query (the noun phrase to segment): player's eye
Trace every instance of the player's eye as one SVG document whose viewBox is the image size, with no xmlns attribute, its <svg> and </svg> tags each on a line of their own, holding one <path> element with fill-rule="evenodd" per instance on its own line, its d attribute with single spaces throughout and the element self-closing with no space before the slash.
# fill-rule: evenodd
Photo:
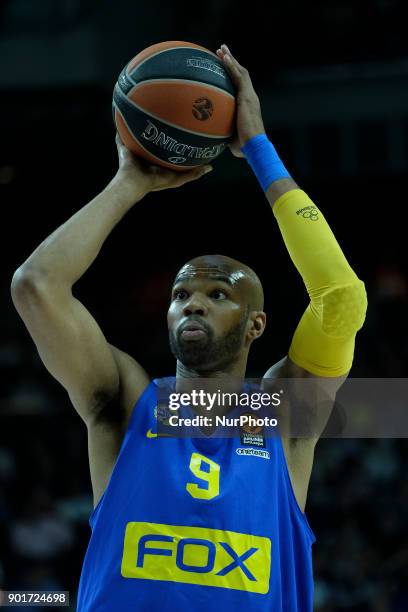
<svg viewBox="0 0 408 612">
<path fill-rule="evenodd" d="M 226 293 L 223 291 L 219 289 L 216 289 L 211 292 L 210 297 L 218 301 L 221 300 L 226 299 L 227 297 Z"/>
<path fill-rule="evenodd" d="M 188 296 L 188 295 L 187 291 L 183 289 L 178 289 L 180 290 L 175 290 L 173 293 L 173 299 L 178 301 L 185 300 Z"/>
</svg>

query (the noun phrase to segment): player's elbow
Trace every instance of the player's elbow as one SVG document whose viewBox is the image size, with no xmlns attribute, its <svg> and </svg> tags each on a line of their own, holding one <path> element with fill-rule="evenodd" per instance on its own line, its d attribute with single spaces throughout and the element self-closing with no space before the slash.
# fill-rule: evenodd
<svg viewBox="0 0 408 612">
<path fill-rule="evenodd" d="M 41 281 L 41 275 L 38 271 L 28 267 L 22 265 L 15 271 L 12 278 L 11 287 L 11 292 L 13 297 L 28 293 L 33 291 L 37 288 Z"/>
<path fill-rule="evenodd" d="M 11 285 L 11 294 L 13 298 L 13 301 L 19 300 L 29 293 L 33 291 L 38 282 L 38 276 L 30 270 L 26 269 L 22 266 L 16 270 L 13 275 Z"/>
<path fill-rule="evenodd" d="M 40 271 L 34 268 L 23 265 L 14 272 L 11 284 L 11 295 L 15 306 L 19 312 L 28 304 L 33 305 L 42 302 L 49 292 L 48 288 L 48 281 L 45 275 Z"/>
<path fill-rule="evenodd" d="M 14 273 L 11 282 L 11 292 L 12 296 L 27 295 L 35 293 L 42 293 L 56 283 L 54 278 L 52 278 L 50 274 L 41 268 L 24 262 Z"/>
<path fill-rule="evenodd" d="M 323 330 L 330 336 L 341 338 L 354 336 L 363 325 L 365 320 L 367 307 L 367 295 L 364 282 L 357 278 L 353 282 L 333 288 L 324 295 L 323 300 Z"/>
</svg>

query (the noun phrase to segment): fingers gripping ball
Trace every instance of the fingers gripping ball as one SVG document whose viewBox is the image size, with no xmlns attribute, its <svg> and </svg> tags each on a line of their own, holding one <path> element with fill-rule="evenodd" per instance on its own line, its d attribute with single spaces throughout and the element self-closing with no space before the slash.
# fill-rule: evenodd
<svg viewBox="0 0 408 612">
<path fill-rule="evenodd" d="M 230 141 L 234 131 L 235 93 L 231 79 L 217 55 L 201 46 L 181 41 L 168 41 L 148 47 L 135 56 L 122 71 L 114 88 L 113 101 L 113 114 L 116 127 L 123 142 L 131 151 L 152 163 L 176 170 L 185 171 L 197 166 L 208 164 L 222 153 Z"/>
</svg>

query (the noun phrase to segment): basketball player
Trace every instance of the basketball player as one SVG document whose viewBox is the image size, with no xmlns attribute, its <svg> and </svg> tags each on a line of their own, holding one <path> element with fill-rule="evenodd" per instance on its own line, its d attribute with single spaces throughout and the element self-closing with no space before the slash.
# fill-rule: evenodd
<svg viewBox="0 0 408 612">
<path fill-rule="evenodd" d="M 258 456 L 252 443 L 236 437 L 168 438 L 157 435 L 156 383 L 150 380 L 142 365 L 108 342 L 88 310 L 73 296 L 72 288 L 93 262 L 110 232 L 128 210 L 150 192 L 176 187 L 202 176 L 207 168 L 197 168 L 183 175 L 138 161 L 117 138 L 119 170 L 110 184 L 40 245 L 14 275 L 12 286 L 13 300 L 30 333 L 48 370 L 65 388 L 88 429 L 89 459 L 95 508 L 90 520 L 92 534 L 83 567 L 77 603 L 80 612 L 177 611 L 207 612 L 214 606 L 224 611 L 311 612 L 313 593 L 311 550 L 314 538 L 304 511 L 315 446 L 321 430 L 308 438 L 273 437 L 262 442 L 265 454 Z M 320 210 L 290 177 L 265 133 L 259 102 L 248 73 L 223 45 L 218 51 L 237 88 L 237 138 L 230 147 L 236 156 L 245 156 L 265 192 L 291 258 L 303 279 L 311 300 L 293 336 L 287 356 L 266 370 L 265 378 L 289 378 L 299 385 L 305 378 L 320 384 L 332 401 L 352 366 L 355 336 L 365 319 L 366 297 L 364 285 L 350 267 Z M 224 256 L 200 256 L 184 265 L 175 279 L 168 315 L 170 346 L 177 360 L 177 376 L 184 380 L 205 377 L 244 377 L 249 349 L 265 329 L 262 286 L 256 274 L 247 265 Z M 313 394 L 303 399 L 306 411 L 314 412 Z"/>
</svg>

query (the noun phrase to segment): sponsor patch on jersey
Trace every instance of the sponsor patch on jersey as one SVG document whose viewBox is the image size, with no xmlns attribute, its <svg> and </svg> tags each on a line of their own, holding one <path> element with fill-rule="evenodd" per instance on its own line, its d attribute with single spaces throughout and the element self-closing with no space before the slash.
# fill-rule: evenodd
<svg viewBox="0 0 408 612">
<path fill-rule="evenodd" d="M 240 432 L 241 444 L 245 446 L 254 446 L 260 448 L 265 448 L 265 437 L 263 431 L 263 427 L 259 426 L 251 426 L 249 423 L 244 425 L 240 428 Z M 249 416 L 253 417 L 255 415 L 246 412 L 244 416 Z"/>
<path fill-rule="evenodd" d="M 172 435 L 161 430 L 164 428 L 169 427 L 169 420 L 170 416 L 174 416 L 166 404 L 162 404 L 158 403 L 154 408 L 153 413 L 154 417 L 157 422 L 157 426 L 155 425 L 147 430 L 146 435 L 147 438 L 170 437 Z"/>
<path fill-rule="evenodd" d="M 155 418 L 158 422 L 159 423 L 163 425 L 169 425 L 169 420 L 170 416 L 174 416 L 174 412 L 172 412 L 169 408 L 167 404 L 163 403 L 164 404 L 158 403 L 154 409 L 154 414 Z"/>
<path fill-rule="evenodd" d="M 269 451 L 263 449 L 253 448 L 236 448 L 236 453 L 241 456 L 253 456 L 268 459 L 270 459 L 270 455 Z"/>
<path fill-rule="evenodd" d="M 158 580 L 240 590 L 255 593 L 266 594 L 269 589 L 271 562 L 271 538 L 235 532 L 207 528 L 139 522 L 129 522 L 126 527 L 121 566 L 121 574 L 123 578 Z"/>
</svg>

